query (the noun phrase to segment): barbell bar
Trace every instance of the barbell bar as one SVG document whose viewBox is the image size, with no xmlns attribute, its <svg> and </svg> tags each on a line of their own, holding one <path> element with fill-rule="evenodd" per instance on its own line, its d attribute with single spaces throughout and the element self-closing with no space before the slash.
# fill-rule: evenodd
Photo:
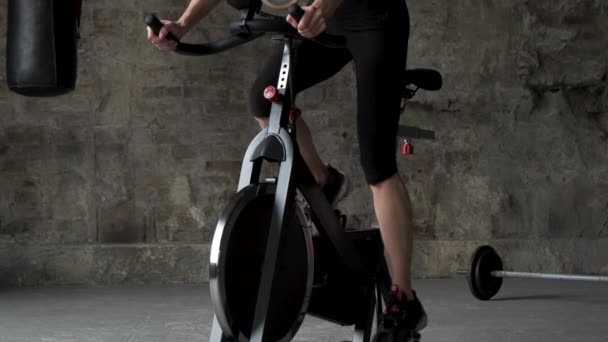
<svg viewBox="0 0 608 342">
<path fill-rule="evenodd" d="M 597 282 L 608 282 L 608 276 L 565 274 L 558 274 L 531 272 L 523 272 L 507 271 L 503 270 L 502 260 L 496 251 L 490 246 L 485 245 L 476 249 L 471 258 L 469 270 L 461 269 L 455 273 L 467 276 L 469 287 L 474 297 L 482 300 L 486 300 L 490 299 L 497 294 L 501 287 L 503 278 L 526 278 L 537 279 L 560 280 L 586 281 Z"/>
</svg>

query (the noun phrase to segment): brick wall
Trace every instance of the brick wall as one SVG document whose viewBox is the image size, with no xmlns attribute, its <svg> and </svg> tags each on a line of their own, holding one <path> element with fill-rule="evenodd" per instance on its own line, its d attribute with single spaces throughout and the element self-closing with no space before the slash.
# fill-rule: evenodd
<svg viewBox="0 0 608 342">
<path fill-rule="evenodd" d="M 79 77 L 76 91 L 63 97 L 39 99 L 21 97 L 0 86 L 0 285 L 20 285 L 140 282 L 205 282 L 209 244 L 218 215 L 236 188 L 240 162 L 246 146 L 258 129 L 248 113 L 247 90 L 274 42 L 262 39 L 220 55 L 196 58 L 160 52 L 146 41 L 142 17 L 150 11 L 175 19 L 188 1 L 85 1 L 79 55 Z M 508 266 L 529 270 L 595 272 L 608 262 L 608 105 L 607 74 L 608 58 L 608 6 L 605 1 L 476 1 L 410 1 L 412 24 L 409 67 L 435 67 L 444 73 L 444 89 L 436 93 L 418 93 L 401 122 L 433 129 L 438 133 L 436 142 L 416 142 L 416 155 L 399 160 L 401 177 L 406 180 L 414 202 L 418 237 L 415 255 L 415 275 L 422 277 L 450 276 L 467 262 L 471 251 L 481 243 L 493 243 L 504 256 Z M 352 225 L 363 227 L 371 223 L 370 195 L 359 166 L 355 126 L 355 88 L 350 65 L 333 78 L 302 94 L 299 101 L 323 157 L 348 173 L 355 187 L 343 206 Z M 211 17 L 185 38 L 189 41 L 202 41 L 227 35 L 227 23 L 238 15 L 224 3 Z M 0 65 L 5 66 L 6 11 L 0 9 Z M 0 68 L 0 80 L 6 80 L 4 67 Z M 0 0 L 0 8 L 5 9 L 7 0 Z"/>
</svg>

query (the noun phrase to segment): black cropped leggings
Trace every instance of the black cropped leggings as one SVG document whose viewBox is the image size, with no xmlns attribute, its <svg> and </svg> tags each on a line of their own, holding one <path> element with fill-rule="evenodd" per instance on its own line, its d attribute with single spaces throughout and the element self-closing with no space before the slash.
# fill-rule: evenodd
<svg viewBox="0 0 608 342">
<path fill-rule="evenodd" d="M 297 93 L 333 76 L 352 60 L 355 68 L 357 91 L 357 130 L 361 164 L 368 184 L 378 184 L 397 173 L 396 148 L 396 136 L 398 128 L 403 87 L 403 75 L 406 65 L 409 30 L 409 19 L 405 3 L 397 9 L 389 10 L 378 29 L 358 31 L 346 31 L 342 33 L 346 37 L 347 47 L 340 49 L 327 48 L 310 41 L 305 41 L 298 45 L 296 66 L 293 71 L 293 89 Z M 263 96 L 263 89 L 269 85 L 277 84 L 283 49 L 282 45 L 273 52 L 255 81 L 251 90 L 250 99 L 253 114 L 257 117 L 267 117 L 270 112 L 270 104 Z"/>
</svg>

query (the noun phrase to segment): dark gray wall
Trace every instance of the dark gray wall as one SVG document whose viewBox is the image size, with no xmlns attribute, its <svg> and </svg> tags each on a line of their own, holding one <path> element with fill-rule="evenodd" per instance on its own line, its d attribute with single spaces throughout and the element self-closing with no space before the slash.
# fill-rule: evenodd
<svg viewBox="0 0 608 342">
<path fill-rule="evenodd" d="M 78 89 L 65 97 L 41 99 L 23 98 L 0 86 L 0 285 L 28 285 L 66 283 L 167 282 L 205 282 L 208 247 L 218 215 L 234 191 L 244 148 L 258 129 L 247 113 L 247 89 L 273 43 L 265 39 L 217 56 L 193 58 L 159 52 L 146 41 L 142 17 L 148 11 L 175 18 L 188 1 L 101 1 L 85 1 L 79 55 Z M 401 122 L 435 129 L 439 138 L 433 142 L 416 142 L 416 155 L 400 160 L 400 170 L 414 201 L 418 237 L 415 255 L 416 276 L 450 276 L 466 263 L 474 247 L 488 242 L 496 246 L 508 265 L 526 270 L 596 272 L 608 262 L 608 102 L 608 3 L 602 0 L 524 0 L 450 1 L 410 1 L 412 24 L 409 67 L 435 67 L 443 72 L 446 84 L 440 93 L 418 93 Z M 353 225 L 370 225 L 370 195 L 358 163 L 358 148 L 355 133 L 355 98 L 353 73 L 350 65 L 334 78 L 301 95 L 300 102 L 323 157 L 349 173 L 355 188 L 343 205 Z M 197 41 L 226 36 L 226 24 L 237 14 L 224 4 L 186 40 Z M 0 65 L 5 65 L 6 0 L 0 0 Z M 7 78 L 2 66 L 0 80 Z"/>
</svg>

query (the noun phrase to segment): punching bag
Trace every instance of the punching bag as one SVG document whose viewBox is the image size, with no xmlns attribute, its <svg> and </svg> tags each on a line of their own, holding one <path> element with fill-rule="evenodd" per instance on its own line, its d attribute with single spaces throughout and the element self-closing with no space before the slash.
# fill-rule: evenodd
<svg viewBox="0 0 608 342">
<path fill-rule="evenodd" d="M 28 96 L 54 96 L 64 94 L 74 89 L 77 71 L 77 44 L 81 0 L 8 0 L 7 58 L 7 79 L 9 88 L 17 93 Z"/>
</svg>

